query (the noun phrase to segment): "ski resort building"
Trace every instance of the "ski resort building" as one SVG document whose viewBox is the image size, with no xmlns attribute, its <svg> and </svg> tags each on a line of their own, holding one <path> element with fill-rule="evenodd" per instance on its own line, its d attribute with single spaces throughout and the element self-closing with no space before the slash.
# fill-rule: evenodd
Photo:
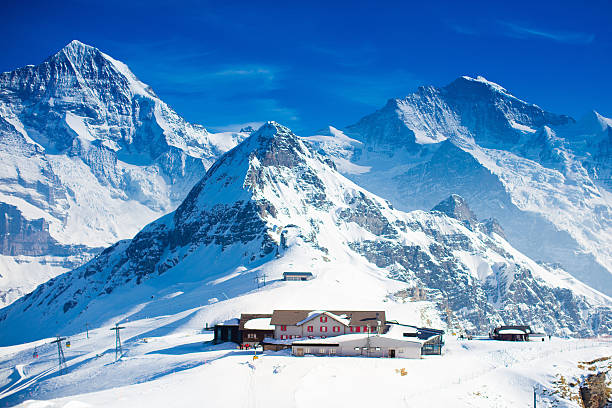
<svg viewBox="0 0 612 408">
<path fill-rule="evenodd" d="M 275 310 L 272 315 L 271 324 L 275 327 L 274 332 L 274 338 L 284 340 L 297 338 L 320 337 L 330 337 L 353 333 L 376 333 L 383 329 L 386 320 L 385 311 L 326 311 L 320 310 L 316 311 L 304 310 Z"/>
<path fill-rule="evenodd" d="M 215 325 L 213 331 L 214 329 L 214 343 L 216 344 L 226 342 L 241 343 L 240 323 L 240 319 L 234 318 Z"/>
<path fill-rule="evenodd" d="M 265 338 L 269 338 L 274 336 L 274 327 L 270 323 L 272 315 L 270 314 L 242 314 L 240 319 L 239 328 L 241 339 L 242 339 L 241 344 L 252 346 L 263 342 Z"/>
<path fill-rule="evenodd" d="M 314 279 L 314 275 L 310 272 L 284 272 L 283 275 L 283 280 L 286 281 L 306 281 Z"/>
<path fill-rule="evenodd" d="M 533 333 L 532 329 L 528 326 L 501 326 L 494 329 L 492 333 L 490 333 L 490 338 L 495 340 L 512 341 L 529 341 L 529 335 Z"/>
<path fill-rule="evenodd" d="M 290 349 L 295 356 L 311 355 L 383 357 L 396 358 L 418 358 L 422 355 L 441 354 L 443 343 L 443 331 L 401 324 L 395 321 L 386 321 L 385 311 L 276 310 L 271 314 L 242 314 L 240 319 L 234 319 L 215 326 L 215 343 L 226 341 L 233 341 L 243 346 L 249 347 L 262 344 L 264 351 L 276 351 Z M 227 340 L 231 337 L 240 341 Z"/>
</svg>

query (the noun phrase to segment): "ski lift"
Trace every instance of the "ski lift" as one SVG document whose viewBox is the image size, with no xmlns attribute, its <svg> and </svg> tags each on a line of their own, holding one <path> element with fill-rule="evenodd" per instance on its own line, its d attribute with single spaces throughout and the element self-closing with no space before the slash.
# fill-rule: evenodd
<svg viewBox="0 0 612 408">
<path fill-rule="evenodd" d="M 33 357 L 32 355 L 33 358 L 38 358 L 39 356 L 36 345 L 33 353 Z"/>
<path fill-rule="evenodd" d="M 70 341 L 66 341 L 65 346 L 67 347 L 65 348 L 69 348 L 71 347 L 71 343 Z"/>
</svg>

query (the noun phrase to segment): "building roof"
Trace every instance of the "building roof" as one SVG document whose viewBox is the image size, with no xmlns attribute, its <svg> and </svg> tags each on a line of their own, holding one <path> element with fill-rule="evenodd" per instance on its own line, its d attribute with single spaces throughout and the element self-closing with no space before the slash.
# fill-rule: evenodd
<svg viewBox="0 0 612 408">
<path fill-rule="evenodd" d="M 326 311 L 314 311 L 310 312 L 306 318 L 301 321 L 296 323 L 296 325 L 301 325 L 323 315 L 327 316 L 333 319 L 346 326 L 349 326 L 350 322 L 346 314 L 339 315 Z"/>
<path fill-rule="evenodd" d="M 312 272 L 297 272 L 291 271 L 293 272 L 283 272 L 283 275 L 302 276 L 313 276 Z"/>
<path fill-rule="evenodd" d="M 403 330 L 403 333 L 409 333 L 413 334 L 416 333 L 417 337 L 422 340 L 427 340 L 434 337 L 444 335 L 445 332 L 443 330 L 437 329 L 418 327 L 413 325 L 403 324 L 396 321 L 387 321 L 388 326 L 390 331 L 395 330 L 399 331 Z"/>
<path fill-rule="evenodd" d="M 245 324 L 250 321 L 254 319 L 272 318 L 272 314 L 241 314 L 239 326 L 240 330 L 244 330 L 246 328 L 252 330 L 274 330 L 274 326 L 268 329 L 257 329 L 249 327 L 245 327 Z M 255 325 L 258 323 L 252 323 Z M 269 326 L 269 321 L 268 324 Z"/>
<path fill-rule="evenodd" d="M 218 323 L 215 325 L 222 326 L 239 326 L 240 322 L 241 321 L 237 318 L 231 318 L 233 319 L 229 319 L 223 322 Z"/>
<path fill-rule="evenodd" d="M 251 319 L 244 323 L 244 329 L 251 330 L 258 330 L 273 331 L 275 326 L 271 326 L 270 323 L 271 318 L 269 317 L 265 317 L 263 318 L 259 318 Z"/>
<path fill-rule="evenodd" d="M 297 346 L 302 346 L 319 344 L 330 345 L 338 345 L 344 342 L 359 340 L 369 341 L 374 342 L 378 339 L 387 339 L 402 343 L 419 344 L 423 344 L 424 341 L 413 337 L 409 338 L 385 334 L 381 335 L 368 335 L 361 333 L 356 333 L 352 334 L 347 334 L 323 338 L 305 339 L 292 340 L 291 344 Z"/>
<path fill-rule="evenodd" d="M 524 325 L 509 325 L 507 326 L 501 326 L 494 329 L 494 333 L 500 333 L 501 330 L 520 330 L 523 332 L 519 334 L 528 334 L 532 332 L 530 326 Z M 506 333 L 504 334 L 508 334 L 510 333 Z"/>
<path fill-rule="evenodd" d="M 375 325 L 377 319 L 384 323 L 386 318 L 384 311 L 333 311 L 331 310 L 326 312 L 339 316 L 345 315 L 346 316 L 341 318 L 349 320 L 348 325 L 352 326 Z M 303 322 L 313 312 L 312 310 L 274 310 L 271 321 L 271 325 L 298 325 L 299 322 Z M 314 311 L 315 312 L 323 312 L 321 311 Z"/>
<path fill-rule="evenodd" d="M 292 346 L 316 346 L 335 347 L 339 347 L 339 345 L 340 344 L 331 342 L 331 343 L 308 340 L 306 341 L 301 341 L 297 342 L 293 341 Z"/>
<path fill-rule="evenodd" d="M 516 329 L 499 329 L 497 333 L 501 335 L 507 334 L 518 335 L 522 335 L 527 334 L 524 330 Z"/>
</svg>

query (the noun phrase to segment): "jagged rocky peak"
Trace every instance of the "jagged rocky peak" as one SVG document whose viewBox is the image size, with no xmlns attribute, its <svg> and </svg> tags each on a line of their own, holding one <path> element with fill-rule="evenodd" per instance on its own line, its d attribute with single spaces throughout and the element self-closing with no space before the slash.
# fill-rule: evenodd
<svg viewBox="0 0 612 408">
<path fill-rule="evenodd" d="M 43 218 L 50 224 L 44 231 L 33 223 L 30 228 L 22 228 L 17 215 L 12 218 L 11 225 L 0 238 L 14 256 L 37 253 L 41 256 L 64 256 L 64 246 L 97 248 L 133 236 L 145 225 L 176 208 L 213 163 L 224 153 L 246 138 L 246 134 L 229 132 L 211 135 L 203 126 L 187 122 L 155 95 L 149 86 L 141 82 L 126 65 L 97 49 L 78 41 L 73 41 L 42 62 L 0 74 L 0 160 L 3 164 L 0 174 L 0 195 L 7 196 L 0 201 L 16 204 L 15 214 L 20 213 L 31 222 Z M 48 261 L 41 260 L 39 275 L 48 280 Z M 6 234 L 12 228 L 19 228 L 20 235 Z M 2 276 L 20 273 L 17 266 Z M 46 241 L 57 241 L 59 245 L 46 245 Z M 0 276 L 0 293 L 3 289 L 3 280 Z M 37 250 L 26 249 L 31 243 Z"/>
<path fill-rule="evenodd" d="M 252 126 L 248 125 L 249 126 L 242 127 L 239 132 L 242 133 L 247 133 L 251 134 L 251 133 L 255 132 L 255 130 Z"/>
<path fill-rule="evenodd" d="M 447 215 L 460 221 L 465 221 L 474 222 L 478 221 L 476 215 L 472 212 L 467 203 L 462 197 L 456 194 L 452 194 L 452 195 L 435 206 L 431 211 L 436 211 L 441 212 Z"/>
</svg>

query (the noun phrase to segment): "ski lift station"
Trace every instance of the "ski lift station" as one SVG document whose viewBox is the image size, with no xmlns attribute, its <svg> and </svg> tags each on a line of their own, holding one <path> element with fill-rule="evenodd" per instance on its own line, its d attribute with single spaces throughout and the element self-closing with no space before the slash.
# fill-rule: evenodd
<svg viewBox="0 0 612 408">
<path fill-rule="evenodd" d="M 313 355 L 379 357 L 394 358 L 419 358 L 423 355 L 442 354 L 444 331 L 400 324 L 396 321 L 387 321 L 384 311 L 275 310 L 272 314 L 242 314 L 240 319 L 236 318 L 215 325 L 215 343 L 230 341 L 237 343 L 242 347 L 263 346 L 264 351 L 276 351 L 290 349 L 295 356 Z"/>
</svg>

